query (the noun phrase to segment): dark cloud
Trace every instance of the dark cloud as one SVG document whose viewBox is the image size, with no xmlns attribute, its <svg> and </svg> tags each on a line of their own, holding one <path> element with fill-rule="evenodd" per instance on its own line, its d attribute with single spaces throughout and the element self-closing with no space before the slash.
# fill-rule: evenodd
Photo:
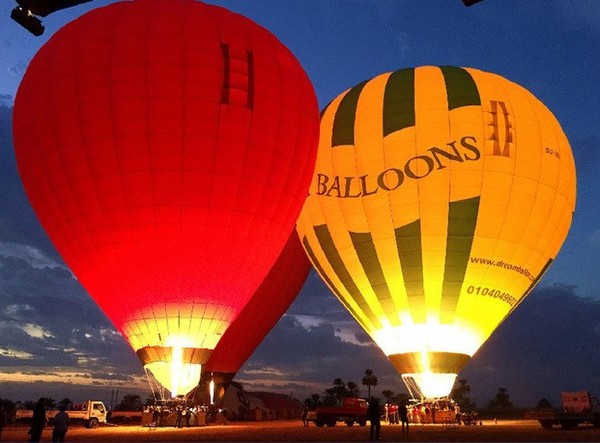
<svg viewBox="0 0 600 443">
<path fill-rule="evenodd" d="M 325 316 L 331 321 L 344 321 L 352 318 L 345 309 L 338 301 L 315 271 L 311 270 L 301 291 L 302 297 L 297 297 L 296 301 L 289 307 L 288 314 L 292 315 L 309 316 L 316 316 L 320 317 Z"/>
<path fill-rule="evenodd" d="M 13 100 L 13 97 L 9 94 L 0 94 L 0 107 L 8 108 L 12 104 Z"/>
</svg>

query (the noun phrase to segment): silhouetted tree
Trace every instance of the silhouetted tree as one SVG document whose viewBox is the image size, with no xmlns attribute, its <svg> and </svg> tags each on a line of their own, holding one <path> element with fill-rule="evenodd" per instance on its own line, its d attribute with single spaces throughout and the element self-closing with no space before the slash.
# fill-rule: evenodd
<svg viewBox="0 0 600 443">
<path fill-rule="evenodd" d="M 12 422 L 14 418 L 16 408 L 16 404 L 14 403 L 10 400 L 6 399 L 1 399 L 0 397 L 0 402 L 2 405 L 4 409 L 8 422 Z"/>
<path fill-rule="evenodd" d="M 33 410 L 34 409 L 37 402 L 36 402 L 28 400 L 21 403 L 22 407 L 22 409 L 31 410 Z"/>
<path fill-rule="evenodd" d="M 355 398 L 359 397 L 360 393 L 360 391 L 357 384 L 356 383 L 352 381 L 348 381 L 346 384 L 347 388 L 347 393 L 349 397 L 355 397 Z"/>
<path fill-rule="evenodd" d="M 475 408 L 475 403 L 471 401 L 468 395 L 471 390 L 470 385 L 468 384 L 466 379 L 458 379 L 458 386 L 454 386 L 449 396 L 460 406 L 461 410 L 467 411 Z"/>
<path fill-rule="evenodd" d="M 45 408 L 48 409 L 56 409 L 57 407 L 56 400 L 52 398 L 44 398 L 39 400 L 43 400 Z"/>
<path fill-rule="evenodd" d="M 537 403 L 536 407 L 539 408 L 553 408 L 552 404 L 550 403 L 548 399 L 544 398 L 541 398 Z"/>
<path fill-rule="evenodd" d="M 508 390 L 505 388 L 499 388 L 494 399 L 489 402 L 488 407 L 490 409 L 513 409 L 514 405 L 512 403 L 509 398 Z"/>
<path fill-rule="evenodd" d="M 140 395 L 126 394 L 123 398 L 119 404 L 115 408 L 115 410 L 128 411 L 137 411 L 142 410 L 142 403 Z"/>
<path fill-rule="evenodd" d="M 368 396 L 370 399 L 371 395 L 371 386 L 376 386 L 378 382 L 378 380 L 374 373 L 373 373 L 372 369 L 366 369 L 364 375 L 362 379 L 362 384 L 367 386 L 368 388 Z"/>
<path fill-rule="evenodd" d="M 310 394 L 312 395 L 304 400 L 304 404 L 308 405 L 310 407 L 309 408 L 313 409 L 320 405 L 321 401 L 321 398 L 320 394 L 316 393 L 314 394 Z"/>
<path fill-rule="evenodd" d="M 67 409 L 70 409 L 73 403 L 69 398 L 64 398 L 58 402 L 58 407 L 63 406 Z"/>
</svg>

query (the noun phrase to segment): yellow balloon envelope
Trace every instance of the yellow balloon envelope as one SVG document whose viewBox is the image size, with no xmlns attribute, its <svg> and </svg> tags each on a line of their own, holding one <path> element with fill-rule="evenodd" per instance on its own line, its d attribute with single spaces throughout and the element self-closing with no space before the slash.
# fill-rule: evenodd
<svg viewBox="0 0 600 443">
<path fill-rule="evenodd" d="M 469 68 L 425 66 L 386 73 L 357 85 L 335 98 L 322 113 L 320 146 L 310 193 L 296 226 L 310 260 L 336 296 L 385 353 L 409 385 L 423 397 L 440 397 L 449 394 L 457 374 L 495 329 L 533 288 L 556 256 L 568 232 L 575 207 L 576 191 L 575 165 L 569 143 L 554 115 L 526 89 L 498 75 Z"/>
</svg>

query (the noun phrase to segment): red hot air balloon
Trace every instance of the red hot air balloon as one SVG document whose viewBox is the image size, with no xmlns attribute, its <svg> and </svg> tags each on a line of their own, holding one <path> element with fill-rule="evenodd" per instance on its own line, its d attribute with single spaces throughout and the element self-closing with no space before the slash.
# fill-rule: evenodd
<svg viewBox="0 0 600 443">
<path fill-rule="evenodd" d="M 230 382 L 244 363 L 287 310 L 298 294 L 304 284 L 311 266 L 296 232 L 292 232 L 283 250 L 267 276 L 250 300 L 222 337 L 205 366 L 202 378 L 208 382 L 212 381 L 221 385 Z"/>
<path fill-rule="evenodd" d="M 31 61 L 15 98 L 13 129 L 18 169 L 32 205 L 51 240 L 84 287 L 130 343 L 144 365 L 174 395 L 187 392 L 198 383 L 201 368 L 227 328 L 264 279 L 288 239 L 305 198 L 314 166 L 318 136 L 318 107 L 312 84 L 294 56 L 270 32 L 238 14 L 191 0 L 140 0 L 115 3 L 89 12 L 58 31 Z"/>
</svg>

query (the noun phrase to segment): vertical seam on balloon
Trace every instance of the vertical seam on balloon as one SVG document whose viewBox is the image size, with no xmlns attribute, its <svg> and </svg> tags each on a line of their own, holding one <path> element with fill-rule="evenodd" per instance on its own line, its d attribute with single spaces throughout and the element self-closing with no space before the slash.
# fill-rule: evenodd
<svg viewBox="0 0 600 443">
<path fill-rule="evenodd" d="M 482 107 L 480 94 L 475 80 L 467 70 L 459 67 L 449 66 L 440 66 L 439 69 L 442 74 L 446 88 L 448 128 L 451 132 L 451 111 L 458 108 L 468 106 L 477 106 Z M 457 208 L 457 202 L 451 202 L 451 175 L 448 174 L 447 200 L 449 204 L 445 259 L 439 315 L 441 323 L 452 323 L 460 296 L 464 279 L 468 266 L 468 256 L 465 263 L 460 285 L 452 284 L 448 281 L 450 269 L 457 267 L 450 265 L 448 258 L 451 253 L 451 237 L 450 232 L 455 224 L 454 220 L 453 208 Z M 475 217 L 469 252 L 472 245 L 478 219 Z"/>
<path fill-rule="evenodd" d="M 182 75 L 180 96 L 181 120 L 182 131 L 180 131 L 179 172 L 180 176 L 179 203 L 179 224 L 178 241 L 184 237 L 184 216 L 186 209 L 184 200 L 186 171 L 184 167 L 185 162 L 186 142 L 188 130 L 187 125 L 186 111 L 187 111 L 186 103 L 188 79 L 188 75 L 186 75 L 188 62 L 187 58 L 189 37 L 188 36 L 189 27 L 186 23 L 190 16 L 182 12 L 181 17 L 183 23 L 179 31 L 183 33 L 183 44 L 181 45 Z"/>
<path fill-rule="evenodd" d="M 326 150 L 330 157 L 330 163 L 333 169 L 335 152 L 334 147 L 342 145 L 342 142 L 351 144 L 350 149 L 355 150 L 354 161 L 354 170 L 358 171 L 357 159 L 355 141 L 355 132 L 356 114 L 358 110 L 359 100 L 364 87 L 369 82 L 366 80 L 347 91 L 338 103 L 332 118 L 331 148 Z M 362 311 L 364 315 L 372 324 L 374 329 L 380 329 L 381 325 L 379 319 L 374 313 L 371 306 L 362 293 L 357 287 L 352 276 L 348 274 L 346 281 L 349 279 L 356 290 L 349 289 L 336 268 L 331 262 L 330 257 L 324 253 L 333 271 L 357 305 Z M 319 229 L 324 227 L 332 243 L 336 244 L 326 224 L 319 226 L 315 226 L 314 230 L 322 250 L 325 251 L 320 237 L 318 233 Z M 343 216 L 339 218 L 344 224 L 344 232 L 352 244 L 351 234 L 346 219 L 347 218 Z M 344 213 L 341 199 L 336 199 L 336 207 L 340 215 Z M 337 253 L 337 249 L 333 248 L 345 272 L 348 272 L 343 258 Z M 357 302 L 357 294 L 362 299 L 363 305 Z M 353 250 L 358 259 L 358 254 L 354 248 Z M 343 129 L 339 131 L 340 123 Z M 337 142 L 334 140 L 338 138 Z"/>
<path fill-rule="evenodd" d="M 387 170 L 386 154 L 387 152 L 385 140 L 386 136 L 406 128 L 414 127 L 416 122 L 415 97 L 415 68 L 406 68 L 390 73 L 384 88 L 382 112 L 382 136 L 384 164 Z M 398 264 L 405 290 L 407 302 L 414 321 L 416 322 L 416 314 L 411 307 L 411 294 L 406 281 L 405 264 L 401 258 L 401 249 L 398 238 L 393 207 L 390 193 L 386 193 L 390 216 L 392 221 L 393 240 L 398 254 Z M 393 298 L 395 309 L 394 315 L 402 323 L 400 313 L 403 309 L 401 305 L 397 305 Z M 424 293 L 422 293 L 422 301 L 424 309 Z M 388 114 L 392 114 L 395 118 L 391 118 Z M 423 279 L 421 275 L 421 287 Z M 422 256 L 421 258 L 421 269 L 422 267 Z"/>
<path fill-rule="evenodd" d="M 545 154 L 545 146 L 543 146 L 541 136 L 544 131 L 544 129 L 541 125 L 542 118 L 535 118 L 535 122 L 539 136 L 540 144 L 539 154 L 540 160 L 540 171 L 537 180 L 536 200 L 538 199 L 540 184 L 540 177 L 543 172 L 542 170 L 543 158 Z M 524 299 L 540 280 L 554 260 L 555 259 L 551 256 L 530 285 L 516 304 L 517 305 Z M 538 99 L 527 91 L 524 94 L 524 95 L 537 117 L 540 115 L 539 111 L 545 111 L 540 108 Z M 535 245 L 533 251 L 541 255 L 539 245 L 546 242 L 547 237 L 543 233 L 551 227 L 547 225 L 538 237 Z M 550 216 L 556 203 L 557 194 L 555 191 L 553 203 L 548 215 Z M 558 180 L 560 183 L 560 172 L 562 169 L 562 161 L 559 160 L 559 176 Z M 521 234 L 523 237 L 526 230 L 522 229 Z M 561 138 L 553 134 L 557 140 Z M 533 207 L 529 207 L 531 215 Z M 530 216 L 527 220 L 531 220 Z M 555 254 L 559 253 L 557 250 Z"/>
<path fill-rule="evenodd" d="M 253 110 L 254 106 L 254 63 L 253 53 L 251 50 L 247 50 L 247 58 L 248 74 L 247 81 L 248 79 L 247 102 L 247 107 Z"/>
<path fill-rule="evenodd" d="M 145 142 L 147 151 L 148 161 L 149 190 L 151 198 L 150 202 L 152 211 L 152 235 L 154 240 L 158 239 L 157 220 L 158 222 L 156 207 L 156 198 L 154 189 L 153 170 L 153 162 L 151 146 L 151 124 L 150 109 L 150 96 L 151 92 L 149 88 L 149 70 L 150 48 L 148 39 L 143 39 L 144 61 L 143 69 L 144 75 L 143 83 L 144 85 L 144 101 L 146 137 Z"/>
<path fill-rule="evenodd" d="M 229 45 L 225 43 L 221 43 L 221 47 L 223 64 L 223 73 L 221 97 L 221 104 L 229 104 L 230 79 L 230 62 Z"/>
<path fill-rule="evenodd" d="M 506 87 L 508 80 L 501 78 L 498 79 L 501 80 L 497 82 L 497 87 L 502 90 L 502 94 L 506 102 L 506 106 L 501 107 L 503 111 L 505 111 L 507 116 L 512 115 L 514 127 L 512 133 L 512 138 L 514 150 L 514 157 L 512 157 L 512 173 L 510 190 L 508 200 L 510 202 L 515 184 L 515 180 L 518 150 L 516 149 L 518 136 L 517 132 L 515 114 L 514 110 L 515 108 L 510 98 L 509 92 Z M 497 256 L 496 250 L 502 237 L 498 236 L 494 249 L 494 256 Z M 499 280 L 499 286 L 504 287 L 505 283 L 504 282 L 510 277 L 506 276 L 504 278 Z M 503 152 L 498 152 L 498 155 L 494 150 L 494 155 L 511 158 L 509 149 L 509 155 L 505 156 Z M 514 294 L 520 301 L 525 297 L 526 293 Z M 513 255 L 512 254 L 509 259 L 511 262 L 518 248 L 514 248 L 512 251 Z M 525 229 L 526 223 L 524 227 L 520 232 L 522 238 L 527 230 Z M 509 132 L 509 121 L 507 117 L 506 136 Z M 536 189 L 539 189 L 539 175 L 536 181 Z M 508 211 L 508 205 L 502 217 L 505 219 Z M 528 209 L 530 215 L 533 207 L 531 205 Z M 539 126 L 537 132 L 541 132 Z M 510 144 L 507 139 L 507 141 L 510 150 Z M 496 74 L 488 74 L 492 76 Z M 540 150 L 540 158 L 542 154 Z M 529 216 L 526 220 L 530 220 Z M 497 134 L 498 138 L 501 135 Z M 510 309 L 509 312 L 513 312 Z"/>
<path fill-rule="evenodd" d="M 92 173 L 92 168 L 90 164 L 89 151 L 88 149 L 82 149 L 84 156 L 83 162 L 87 167 L 88 174 L 91 179 Z M 82 145 L 84 140 L 82 131 L 83 125 L 83 119 L 81 113 L 81 109 L 78 102 L 77 113 L 80 134 Z M 85 227 L 85 229 L 88 235 L 86 248 L 89 248 L 90 243 L 93 236 L 89 228 L 88 223 L 85 223 L 82 216 L 81 224 Z M 81 85 L 80 83 L 81 75 L 77 75 L 75 79 L 75 87 L 78 97 L 81 90 Z M 98 193 L 95 184 L 92 187 L 93 194 L 97 204 L 100 205 Z M 79 52 L 81 43 L 83 39 L 77 40 L 78 47 L 77 52 Z M 80 60 L 81 59 L 77 58 L 77 65 L 80 69 Z M 90 264 L 88 258 L 88 265 Z M 83 245 L 77 245 L 80 247 Z"/>
<path fill-rule="evenodd" d="M 414 153 L 417 154 L 418 133 L 417 128 L 418 123 L 417 104 L 418 98 L 417 79 L 420 69 L 415 67 L 414 71 L 413 82 L 413 88 L 414 100 L 413 102 L 415 118 L 415 129 L 413 132 L 413 145 L 415 148 Z M 419 241 L 421 245 L 421 260 L 423 265 L 422 270 L 423 292 L 423 307 L 425 318 L 423 322 L 424 324 L 427 319 L 427 294 L 425 288 L 425 269 L 422 246 L 423 240 L 423 233 L 420 229 L 419 236 Z M 421 206 L 422 203 L 420 196 L 420 185 L 418 182 L 415 187 L 416 197 L 419 219 L 419 227 L 422 213 Z M 409 309 L 411 313 L 411 317 L 415 322 L 415 316 L 412 312 L 410 301 L 407 292 L 407 302 L 409 302 Z"/>
</svg>

